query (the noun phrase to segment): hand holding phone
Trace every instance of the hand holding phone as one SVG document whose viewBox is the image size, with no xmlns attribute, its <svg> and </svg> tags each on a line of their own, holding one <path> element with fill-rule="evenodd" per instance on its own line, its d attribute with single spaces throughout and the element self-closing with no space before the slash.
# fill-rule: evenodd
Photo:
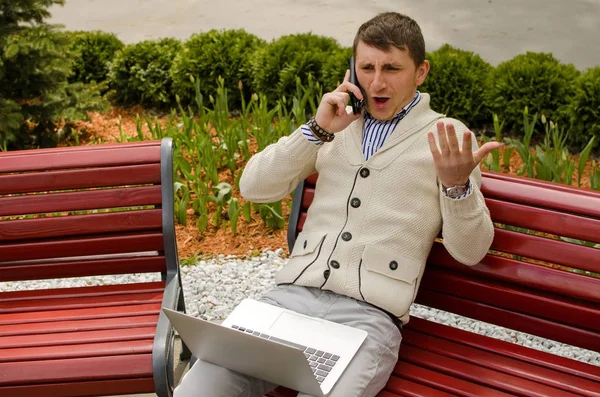
<svg viewBox="0 0 600 397">
<path fill-rule="evenodd" d="M 364 100 L 358 100 L 353 93 L 349 91 L 350 100 L 353 112 L 354 115 L 359 114 L 364 106 Z M 355 61 L 353 55 L 349 61 L 350 77 L 349 82 L 355 85 L 361 89 L 356 76 Z"/>
<path fill-rule="evenodd" d="M 351 123 L 359 118 L 362 112 L 362 100 L 358 100 L 357 96 L 362 97 L 362 92 L 359 87 L 350 84 L 351 75 L 351 71 L 347 70 L 344 80 L 334 91 L 324 94 L 314 118 L 318 126 L 326 132 L 331 134 L 339 132 L 348 127 Z M 352 112 L 347 112 L 348 103 L 349 99 L 353 101 Z"/>
</svg>

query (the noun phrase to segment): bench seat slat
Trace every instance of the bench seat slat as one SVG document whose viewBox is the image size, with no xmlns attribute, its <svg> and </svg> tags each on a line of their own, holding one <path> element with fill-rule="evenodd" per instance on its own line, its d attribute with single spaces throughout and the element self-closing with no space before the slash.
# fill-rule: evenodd
<svg viewBox="0 0 600 397">
<path fill-rule="evenodd" d="M 67 288 L 37 289 L 18 291 L 3 292 L 0 296 L 0 303 L 12 301 L 16 301 L 38 299 L 60 299 L 67 298 L 92 297 L 112 295 L 154 292 L 162 292 L 165 283 L 162 281 L 155 281 L 153 282 L 129 283 L 125 284 L 103 285 Z"/>
<path fill-rule="evenodd" d="M 80 320 L 72 320 L 32 323 L 26 325 L 18 324 L 0 325 L 0 337 L 22 335 L 42 335 L 54 333 L 63 333 L 80 332 L 102 330 L 114 330 L 127 328 L 148 327 L 156 325 L 158 319 L 158 315 L 146 315 L 142 316 L 127 316 L 111 318 Z"/>
<path fill-rule="evenodd" d="M 86 168 L 109 166 L 131 165 L 155 163 L 160 162 L 160 145 L 141 145 L 137 147 L 132 147 L 127 150 L 117 147 L 101 147 L 95 150 L 76 150 L 68 151 L 61 149 L 47 151 L 35 153 L 26 153 L 20 152 L 7 155 L 0 155 L 0 169 L 5 173 L 27 172 L 47 170 Z"/>
<path fill-rule="evenodd" d="M 31 335 L 0 337 L 0 353 L 5 349 L 17 348 L 62 346 L 63 349 L 71 349 L 70 345 L 75 345 L 99 343 L 153 339 L 156 326 L 151 327 L 129 328 L 116 330 L 107 330 L 87 331 L 67 333 L 59 333 L 40 335 Z"/>
<path fill-rule="evenodd" d="M 14 363 L 0 363 L 0 371 L 3 375 L 0 379 L 0 386 L 52 383 L 76 381 L 109 380 L 123 379 L 135 377 L 152 377 L 152 369 L 151 354 L 133 354 L 128 355 L 67 359 L 47 361 L 43 360 L 27 362 L 27 366 L 20 362 Z M 56 368 L 62 369 L 58 372 Z"/>
<path fill-rule="evenodd" d="M 509 310 L 568 324 L 580 328 L 588 328 L 595 331 L 600 332 L 600 321 L 593 324 L 589 324 L 589 317 L 600 318 L 600 309 L 598 305 L 579 302 L 575 300 L 538 292 L 481 279 L 477 277 L 446 271 L 432 266 L 423 278 L 422 287 L 455 296 Z"/>
<path fill-rule="evenodd" d="M 489 387 L 510 394 L 515 394 L 523 396 L 530 396 L 551 395 L 555 397 L 562 397 L 573 396 L 573 394 L 538 383 L 485 368 L 481 366 L 471 364 L 458 359 L 454 359 L 405 344 L 400 349 L 401 360 L 456 378 L 472 382 L 483 383 Z"/>
<path fill-rule="evenodd" d="M 403 343 L 436 354 L 456 360 L 462 361 L 498 372 L 522 378 L 554 388 L 583 395 L 596 397 L 600 396 L 600 384 L 568 374 L 505 357 L 494 353 L 481 350 L 432 336 L 420 333 L 407 328 L 403 333 Z"/>
<path fill-rule="evenodd" d="M 45 218 L 15 220 L 3 222 L 0 232 L 0 241 L 11 241 L 43 239 L 58 237 L 68 237 L 110 233 L 148 231 L 161 231 L 162 225 L 162 209 L 148 209 L 143 210 L 68 216 L 60 216 Z"/>
<path fill-rule="evenodd" d="M 551 292 L 583 299 L 592 302 L 600 303 L 600 280 L 592 277 L 534 264 L 488 254 L 478 265 L 472 267 L 463 265 L 454 260 L 441 243 L 435 242 L 427 266 L 434 265 L 450 269 L 456 272 L 478 275 L 493 279 L 513 283 L 528 288 Z"/>
<path fill-rule="evenodd" d="M 140 304 L 146 304 L 162 300 L 163 291 L 158 290 L 142 293 L 138 292 L 134 293 L 128 293 L 92 296 L 84 296 L 78 297 L 74 296 L 59 298 L 48 299 L 48 298 L 20 300 L 16 306 L 16 300 L 0 302 L 0 313 L 12 313 L 57 310 L 63 310 L 100 307 L 105 306 L 114 306 Z"/>
<path fill-rule="evenodd" d="M 411 397 L 452 397 L 453 395 L 440 390 L 436 389 L 392 375 L 387 383 L 386 388 L 377 395 L 377 397 L 395 397 L 399 395 Z"/>
<path fill-rule="evenodd" d="M 593 248 L 526 234 L 496 228 L 494 240 L 491 247 L 492 250 L 523 256 L 528 258 L 546 262 L 553 263 L 596 273 L 600 273 L 600 249 Z"/>
<path fill-rule="evenodd" d="M 93 260 L 63 261 L 51 263 L 24 263 L 12 265 L 4 265 L 0 264 L 0 282 L 23 280 L 38 280 L 52 278 L 62 278 L 92 276 L 138 273 L 160 272 L 165 270 L 165 256 L 159 256 L 135 257 L 126 258 Z"/>
<path fill-rule="evenodd" d="M 485 199 L 486 203 L 494 222 L 562 236 L 591 242 L 600 243 L 600 235 L 597 233 L 600 228 L 600 219 L 597 219 L 563 213 L 541 208 L 537 208 L 508 202 L 504 202 L 494 199 Z"/>
<path fill-rule="evenodd" d="M 137 233 L 120 235 L 83 238 L 59 239 L 39 242 L 25 243 L 0 243 L 0 257 L 3 262 L 72 257 L 94 255 L 104 255 L 124 253 L 159 251 L 163 251 L 164 245 L 162 233 Z"/>
<path fill-rule="evenodd" d="M 114 356 L 132 354 L 152 353 L 153 336 L 153 332 L 150 337 L 145 339 L 129 339 L 121 338 L 116 341 L 100 341 L 97 343 L 93 343 L 61 345 L 41 346 L 31 347 L 24 345 L 12 348 L 5 348 L 0 351 L 0 363 L 13 362 L 19 362 L 41 360 L 50 360 L 106 356 Z M 116 337 L 120 333 L 115 333 Z M 27 363 L 22 363 L 22 365 L 27 365 Z"/>
<path fill-rule="evenodd" d="M 491 183 L 495 183 L 494 180 L 507 181 L 518 185 L 539 187 L 548 191 L 551 193 L 555 191 L 564 192 L 580 196 L 584 196 L 596 198 L 600 198 L 600 194 L 596 191 L 588 189 L 580 188 L 562 183 L 546 181 L 538 179 L 530 178 L 491 171 L 484 171 L 482 172 L 484 184 L 488 182 Z"/>
<path fill-rule="evenodd" d="M 83 191 L 64 193 L 41 194 L 0 198 L 0 216 L 8 216 L 75 211 L 137 206 L 160 205 L 161 201 L 161 186 L 151 186 Z"/>
<path fill-rule="evenodd" d="M 115 318 L 123 316 L 140 316 L 155 315 L 159 313 L 161 309 L 161 302 L 136 305 L 110 306 L 103 306 L 94 308 L 62 310 L 52 310 L 40 312 L 16 313 L 0 314 L 0 325 L 27 324 L 55 321 L 81 320 L 104 319 Z"/>
<path fill-rule="evenodd" d="M 111 167 L 62 171 L 27 173 L 29 174 L 18 174 L 0 175 L 0 195 L 53 191 L 75 189 L 97 188 L 130 185 L 155 184 L 160 184 L 160 163 L 139 165 Z"/>
<path fill-rule="evenodd" d="M 101 395 L 112 395 L 142 393 L 154 393 L 154 382 L 152 377 L 144 377 L 142 378 L 120 379 L 104 381 L 76 382 L 45 384 L 36 384 L 24 386 L 16 386 L 0 387 L 0 394 L 4 397 L 38 397 L 43 396 L 66 397 L 89 397 Z"/>
<path fill-rule="evenodd" d="M 515 183 L 511 181 L 491 178 L 484 178 L 481 190 L 485 198 L 498 199 L 509 202 L 526 204 L 535 207 L 551 209 L 579 215 L 600 218 L 600 209 L 597 204 L 600 197 L 600 192 L 587 191 L 583 189 L 563 188 L 551 188 L 546 185 L 520 182 Z"/>
<path fill-rule="evenodd" d="M 600 351 L 600 334 L 595 332 L 570 326 L 552 321 L 542 319 L 524 314 L 513 312 L 492 306 L 445 294 L 425 288 L 421 288 L 417 296 L 417 303 L 447 311 L 501 326 L 554 340 L 595 351 Z"/>
<path fill-rule="evenodd" d="M 404 360 L 401 356 L 393 371 L 390 381 L 386 386 L 387 390 L 402 396 L 402 390 L 398 388 L 399 384 L 394 382 L 397 377 L 427 386 L 431 388 L 436 388 L 456 396 L 467 397 L 510 397 L 515 396 L 477 383 L 454 377 L 426 368 Z"/>
<path fill-rule="evenodd" d="M 405 329 L 412 330 L 456 343 L 482 350 L 523 362 L 565 373 L 577 377 L 586 379 L 600 384 L 600 367 L 569 359 L 556 355 L 515 344 L 445 325 L 426 320 L 416 317 L 412 317 L 407 325 Z"/>
</svg>

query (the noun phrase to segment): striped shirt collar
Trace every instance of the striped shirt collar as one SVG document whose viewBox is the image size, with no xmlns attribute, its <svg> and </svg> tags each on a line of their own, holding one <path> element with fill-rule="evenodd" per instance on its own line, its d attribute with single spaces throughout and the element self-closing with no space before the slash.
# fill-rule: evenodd
<svg viewBox="0 0 600 397">
<path fill-rule="evenodd" d="M 412 101 L 407 105 L 390 120 L 378 120 L 374 118 L 367 112 L 365 114 L 365 118 L 363 130 L 362 149 L 366 161 L 379 150 L 384 144 L 395 129 L 399 122 L 407 115 L 410 110 L 418 104 L 421 98 L 420 92 L 417 91 Z"/>
</svg>

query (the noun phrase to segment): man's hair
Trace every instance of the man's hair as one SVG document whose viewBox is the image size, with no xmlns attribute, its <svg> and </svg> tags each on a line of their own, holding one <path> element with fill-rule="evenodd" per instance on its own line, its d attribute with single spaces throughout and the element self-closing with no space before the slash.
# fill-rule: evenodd
<svg viewBox="0 0 600 397">
<path fill-rule="evenodd" d="M 420 66 L 425 61 L 425 42 L 420 28 L 416 21 L 405 15 L 394 12 L 387 12 L 379 14 L 361 25 L 356 34 L 353 45 L 353 51 L 355 56 L 358 43 L 361 41 L 368 45 L 384 51 L 389 51 L 392 46 L 399 48 L 401 50 L 408 50 L 416 66 Z"/>
</svg>

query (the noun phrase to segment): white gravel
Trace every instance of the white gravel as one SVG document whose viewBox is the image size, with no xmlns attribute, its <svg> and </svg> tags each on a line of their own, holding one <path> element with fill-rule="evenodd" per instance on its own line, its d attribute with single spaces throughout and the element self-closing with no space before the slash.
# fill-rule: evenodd
<svg viewBox="0 0 600 397">
<path fill-rule="evenodd" d="M 277 271 L 286 263 L 286 259 L 282 258 L 283 250 L 279 249 L 275 251 L 265 250 L 260 255 L 250 258 L 240 258 L 222 255 L 214 259 L 199 261 L 197 265 L 181 267 L 187 313 L 212 321 L 224 319 L 243 298 L 258 298 L 275 286 L 274 277 Z M 476 321 L 450 313 L 416 304 L 411 309 L 411 315 L 491 337 L 582 361 L 600 367 L 600 353 L 575 347 L 489 324 Z M 0 292 L 8 291 L 113 284 L 118 279 L 114 276 L 100 276 L 68 279 L 20 282 L 0 282 Z M 118 276 L 119 282 L 134 282 L 160 280 L 159 274 L 130 275 Z"/>
</svg>

